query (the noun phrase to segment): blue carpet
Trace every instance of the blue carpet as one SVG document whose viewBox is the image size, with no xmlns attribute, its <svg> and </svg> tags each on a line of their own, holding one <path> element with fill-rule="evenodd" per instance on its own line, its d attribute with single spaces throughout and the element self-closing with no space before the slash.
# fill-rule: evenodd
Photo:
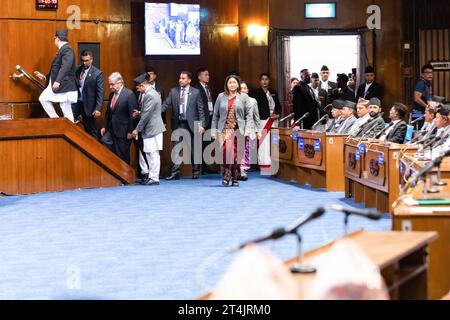
<svg viewBox="0 0 450 320">
<path fill-rule="evenodd" d="M 285 226 L 320 206 L 335 203 L 353 204 L 340 193 L 331 193 L 270 179 L 254 174 L 238 188 L 222 188 L 219 175 L 210 175 L 198 180 L 162 181 L 159 187 L 133 186 L 0 198 L 0 250 L 2 258 L 0 272 L 0 299 L 193 299 L 204 293 L 205 288 L 200 285 L 196 274 L 199 266 L 206 258 L 231 246 L 264 234 L 276 227 Z M 343 214 L 331 212 L 306 226 L 302 232 L 305 250 L 324 245 L 343 234 Z M 377 222 L 350 216 L 350 231 L 362 228 L 375 231 L 390 231 L 391 220 L 387 217 Z M 279 257 L 285 259 L 296 255 L 296 237 L 287 237 L 279 241 L 270 243 L 266 246 Z M 227 256 L 206 269 L 204 276 L 210 285 L 215 285 L 233 256 Z"/>
</svg>

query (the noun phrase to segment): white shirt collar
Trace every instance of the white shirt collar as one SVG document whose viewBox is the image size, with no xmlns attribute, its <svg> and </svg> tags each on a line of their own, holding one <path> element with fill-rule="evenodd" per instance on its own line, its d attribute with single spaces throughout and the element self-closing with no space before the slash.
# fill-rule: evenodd
<svg viewBox="0 0 450 320">
<path fill-rule="evenodd" d="M 64 45 L 68 44 L 68 42 L 60 42 L 59 41 L 58 46 L 59 51 Z"/>
</svg>

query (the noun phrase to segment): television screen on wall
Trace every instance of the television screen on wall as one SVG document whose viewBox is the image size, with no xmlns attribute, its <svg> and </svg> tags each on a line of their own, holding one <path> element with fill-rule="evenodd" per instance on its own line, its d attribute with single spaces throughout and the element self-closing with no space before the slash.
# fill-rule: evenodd
<svg viewBox="0 0 450 320">
<path fill-rule="evenodd" d="M 36 9 L 39 10 L 56 10 L 58 7 L 58 0 L 36 0 Z"/>
<path fill-rule="evenodd" d="M 158 3 L 145 3 L 145 55 L 200 55 L 200 6 L 196 4 Z"/>
</svg>

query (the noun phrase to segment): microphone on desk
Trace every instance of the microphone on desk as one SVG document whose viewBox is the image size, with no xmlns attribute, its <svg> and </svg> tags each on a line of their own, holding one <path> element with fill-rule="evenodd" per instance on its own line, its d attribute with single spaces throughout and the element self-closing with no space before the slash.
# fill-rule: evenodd
<svg viewBox="0 0 450 320">
<path fill-rule="evenodd" d="M 338 205 L 330 205 L 331 209 L 338 211 L 343 212 L 349 215 L 351 214 L 356 215 L 367 218 L 373 220 L 379 220 L 381 217 L 381 213 L 376 210 L 370 209 L 360 209 L 346 206 Z"/>
<path fill-rule="evenodd" d="M 431 146 L 435 143 L 441 140 L 443 136 L 435 135 L 433 139 L 425 139 L 428 140 L 428 141 L 424 143 L 424 149 L 426 149 L 426 148 Z"/>
<path fill-rule="evenodd" d="M 289 115 L 285 117 L 278 121 L 281 122 L 282 122 L 288 119 L 293 117 L 294 115 L 295 117 L 295 113 L 293 113 L 289 114 Z"/>
<path fill-rule="evenodd" d="M 305 217 L 303 217 L 298 220 L 294 222 L 286 228 L 278 228 L 274 230 L 270 233 L 264 236 L 245 242 L 233 249 L 229 252 L 234 252 L 238 251 L 242 249 L 248 245 L 253 244 L 264 242 L 268 240 L 275 240 L 279 239 L 288 234 L 292 234 L 296 232 L 299 228 L 311 221 L 321 216 L 325 213 L 325 209 L 321 207 Z"/>
<path fill-rule="evenodd" d="M 367 135 L 371 133 L 377 123 L 374 120 L 378 119 L 379 117 L 381 118 L 383 116 L 384 112 L 381 112 L 379 115 L 379 116 L 371 118 L 365 123 L 367 124 L 373 122 L 372 124 L 359 140 L 358 144 L 364 139 L 365 139 Z"/>
<path fill-rule="evenodd" d="M 410 125 L 412 125 L 424 119 L 424 117 L 419 117 L 421 118 L 418 118 L 410 122 Z"/>
<path fill-rule="evenodd" d="M 391 127 L 392 127 L 394 123 L 392 122 L 391 122 L 387 125 L 389 126 L 386 126 L 375 135 L 375 138 L 378 139 Z"/>
<path fill-rule="evenodd" d="M 329 117 L 327 114 L 325 115 L 315 123 L 312 127 L 313 128 L 314 128 L 322 122 L 322 121 L 327 120 L 328 120 L 328 116 Z"/>
<path fill-rule="evenodd" d="M 303 116 L 296 121 L 295 121 L 291 127 L 293 128 L 299 123 L 310 116 L 310 113 L 308 112 L 306 112 Z"/>
</svg>

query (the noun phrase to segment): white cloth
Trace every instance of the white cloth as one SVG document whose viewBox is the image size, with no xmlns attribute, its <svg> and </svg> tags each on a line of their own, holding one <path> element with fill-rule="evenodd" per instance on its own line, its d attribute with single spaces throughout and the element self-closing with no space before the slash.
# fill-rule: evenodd
<svg viewBox="0 0 450 320">
<path fill-rule="evenodd" d="M 271 114 L 275 111 L 275 102 L 269 90 L 268 92 L 267 90 L 266 94 L 267 98 L 270 111 L 270 115 Z"/>
<path fill-rule="evenodd" d="M 143 139 L 144 146 L 143 149 L 145 153 L 153 152 L 162 150 L 163 148 L 163 134 L 161 133 L 153 137 L 145 139 Z"/>
<path fill-rule="evenodd" d="M 72 103 L 76 103 L 78 99 L 78 91 L 73 91 L 65 93 L 54 93 L 52 89 L 52 84 L 50 80 L 48 87 L 41 93 L 39 100 L 44 109 L 50 118 L 57 118 L 59 117 L 55 110 L 53 103 L 59 103 L 65 117 L 74 123 L 74 118 L 72 108 Z"/>
<path fill-rule="evenodd" d="M 67 102 L 76 103 L 78 99 L 78 91 L 72 91 L 64 93 L 54 93 L 52 89 L 52 83 L 50 79 L 49 84 L 45 90 L 42 93 L 39 98 L 39 100 L 41 100 L 53 102 L 58 103 L 63 102 Z"/>
<path fill-rule="evenodd" d="M 261 166 L 271 166 L 271 132 L 269 131 L 262 144 L 259 145 L 258 154 L 258 164 Z M 268 121 L 269 120 L 261 120 L 260 132 L 264 135 L 263 130 L 266 125 Z M 277 121 L 274 121 L 272 127 L 276 127 L 278 126 Z"/>
<path fill-rule="evenodd" d="M 364 98 L 365 98 L 369 89 L 372 84 L 372 83 L 367 84 L 367 82 L 365 86 Z"/>
<path fill-rule="evenodd" d="M 328 82 L 330 81 L 326 80 L 328 81 L 322 81 L 321 84 L 321 89 L 328 91 Z"/>
<path fill-rule="evenodd" d="M 308 86 L 310 86 L 315 96 L 315 98 L 318 102 L 319 98 L 319 87 L 318 87 L 315 89 L 313 88 L 311 84 Z"/>
<path fill-rule="evenodd" d="M 148 176 L 151 180 L 159 182 L 160 166 L 160 155 L 159 151 L 156 151 L 152 152 L 147 152 L 146 155 L 147 160 L 149 165 L 149 169 Z"/>
</svg>

